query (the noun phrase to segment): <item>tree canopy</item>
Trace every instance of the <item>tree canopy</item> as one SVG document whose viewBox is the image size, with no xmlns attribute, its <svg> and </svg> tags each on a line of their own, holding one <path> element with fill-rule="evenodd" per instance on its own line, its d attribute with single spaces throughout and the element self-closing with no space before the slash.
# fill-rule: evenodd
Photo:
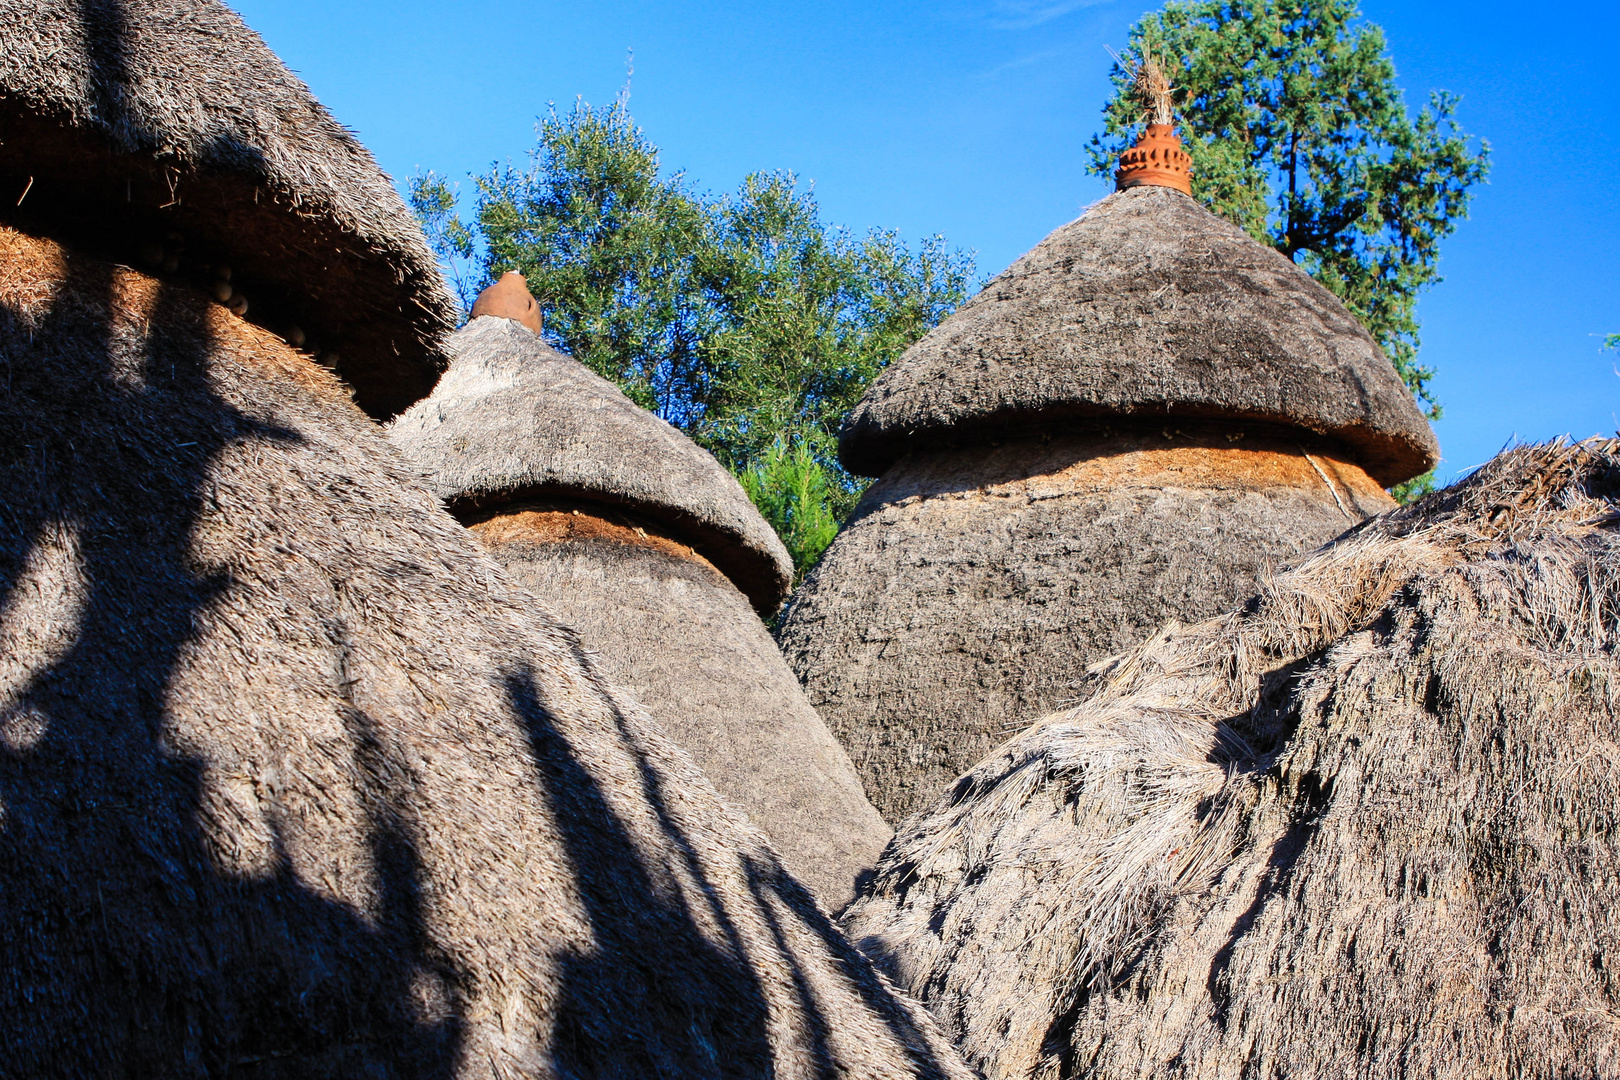
<svg viewBox="0 0 1620 1080">
<path fill-rule="evenodd" d="M 1441 411 L 1428 386 L 1434 371 L 1418 363 L 1417 294 L 1438 280 L 1438 245 L 1466 215 L 1472 188 L 1487 178 L 1489 146 L 1461 132 L 1454 119 L 1458 98 L 1437 90 L 1414 119 L 1407 111 L 1381 28 L 1361 19 L 1355 0 L 1174 0 L 1136 23 L 1112 76 L 1117 91 L 1106 106 L 1104 130 L 1089 144 L 1093 172 L 1110 173 L 1142 118 L 1142 106 L 1131 91 L 1132 75 L 1147 58 L 1154 57 L 1170 76 L 1184 144 L 1193 160 L 1193 193 L 1206 205 L 1307 269 L 1363 321 L 1432 419 Z"/>
<path fill-rule="evenodd" d="M 583 102 L 541 119 L 537 147 L 526 165 L 497 167 L 476 178 L 476 209 L 470 225 L 458 219 L 453 186 L 433 173 L 418 175 L 410 185 L 413 205 L 467 303 L 482 284 L 512 268 L 525 274 L 544 315 L 546 336 L 653 412 L 686 431 L 733 471 L 792 552 L 801 573 L 814 563 L 865 486 L 836 463 L 837 427 L 880 370 L 965 299 L 974 259 L 934 235 L 913 250 L 892 230 L 857 235 L 822 223 L 814 193 L 786 171 L 746 176 L 737 192 L 716 196 L 696 190 L 682 173 L 661 171 L 658 149 L 634 123 L 623 94 L 609 106 L 594 108 Z"/>
</svg>

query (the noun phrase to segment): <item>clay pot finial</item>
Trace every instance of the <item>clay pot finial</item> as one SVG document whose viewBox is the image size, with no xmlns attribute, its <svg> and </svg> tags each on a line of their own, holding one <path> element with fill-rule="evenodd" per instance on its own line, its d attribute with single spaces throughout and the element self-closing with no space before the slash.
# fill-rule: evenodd
<svg viewBox="0 0 1620 1080">
<path fill-rule="evenodd" d="M 1115 175 L 1117 191 L 1142 186 L 1164 186 L 1174 188 L 1190 195 L 1191 157 L 1183 150 L 1172 124 L 1148 124 L 1133 147 L 1121 154 L 1119 168 Z"/>
<path fill-rule="evenodd" d="M 516 320 L 537 335 L 543 330 L 540 309 L 527 288 L 525 276 L 517 272 L 509 270 L 495 283 L 483 290 L 475 301 L 471 313 L 472 318 L 488 315 Z"/>
<path fill-rule="evenodd" d="M 1146 127 L 1134 146 L 1122 153 L 1116 177 L 1116 191 L 1141 186 L 1167 186 L 1190 195 L 1191 158 L 1182 148 L 1173 128 L 1172 94 L 1175 89 L 1159 60 L 1147 49 L 1136 64 L 1127 67 L 1132 80 L 1131 89 L 1144 108 Z"/>
</svg>

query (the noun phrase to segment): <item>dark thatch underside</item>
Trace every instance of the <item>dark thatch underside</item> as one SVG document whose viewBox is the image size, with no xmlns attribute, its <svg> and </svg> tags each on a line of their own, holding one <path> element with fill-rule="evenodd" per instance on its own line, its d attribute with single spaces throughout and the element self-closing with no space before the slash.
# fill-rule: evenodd
<svg viewBox="0 0 1620 1080">
<path fill-rule="evenodd" d="M 1510 450 L 1457 486 L 1374 522 L 1273 579 L 1245 609 L 1189 628 L 1173 624 L 1102 673 L 1103 688 L 1080 708 L 1048 717 L 1004 746 L 906 825 L 845 924 L 927 1002 L 987 1077 L 1199 1078 L 1564 1078 L 1620 1074 L 1620 696 L 1620 440 Z"/>
<path fill-rule="evenodd" d="M 597 674 L 574 637 L 542 614 L 407 475 L 380 432 L 344 398 L 337 381 L 271 336 L 172 286 L 0 230 L 0 482 L 0 1061 L 5 1076 L 505 1077 L 967 1077 L 923 1015 L 891 994 L 752 830 L 729 810 L 683 754 Z"/>
<path fill-rule="evenodd" d="M 621 515 L 588 506 L 583 513 L 518 508 L 474 526 L 475 533 L 514 579 L 538 597 L 591 648 L 599 650 L 604 675 L 632 691 L 651 716 L 692 757 L 722 795 L 766 833 L 789 871 L 812 888 L 827 908 L 836 912 L 852 898 L 857 875 L 873 866 L 893 832 L 867 799 L 848 756 L 810 705 L 768 633 L 738 590 L 706 561 L 657 536 L 655 528 L 614 526 L 602 519 Z M 547 518 L 560 520 L 567 530 L 552 528 Z"/>
<path fill-rule="evenodd" d="M 486 316 L 473 320 L 449 340 L 452 363 L 430 397 L 396 419 L 389 434 L 406 458 L 422 471 L 426 485 L 466 521 L 520 498 L 575 498 L 627 507 L 666 526 L 727 575 L 764 615 L 777 611 L 791 584 L 793 564 L 785 548 L 730 472 L 682 432 L 631 402 L 616 386 L 551 347 L 515 320 Z"/>
<path fill-rule="evenodd" d="M 295 324 L 339 359 L 339 372 L 374 416 L 390 416 L 430 390 L 441 361 L 438 340 L 453 327 L 455 308 L 413 217 L 366 150 L 340 126 L 233 11 L 215 0 L 0 0 L 0 204 L 5 219 L 39 235 L 65 239 L 132 266 L 153 243 L 186 256 L 174 277 L 197 276 L 225 262 L 233 268 L 232 282 L 250 299 L 249 318 L 282 334 Z"/>
<path fill-rule="evenodd" d="M 1173 188 L 1150 186 L 1115 193 L 1056 231 L 911 348 L 880 377 L 850 416 L 841 437 L 841 459 L 854 472 L 878 477 L 903 455 L 1105 416 L 1135 416 L 1148 422 L 1217 418 L 1291 426 L 1332 437 L 1378 482 L 1387 487 L 1423 472 L 1439 459 L 1435 438 L 1390 362 L 1344 305 L 1298 267 Z"/>
<path fill-rule="evenodd" d="M 1290 437 L 1215 428 L 1012 442 L 971 455 L 947 451 L 906 458 L 873 487 L 793 600 L 778 631 L 780 645 L 814 705 L 849 751 L 872 801 L 892 824 L 923 805 L 1013 732 L 1081 694 L 1088 665 L 1137 643 L 1168 618 L 1198 619 L 1213 615 L 1249 595 L 1263 572 L 1315 548 L 1391 502 L 1365 474 L 1323 448 Z"/>
</svg>

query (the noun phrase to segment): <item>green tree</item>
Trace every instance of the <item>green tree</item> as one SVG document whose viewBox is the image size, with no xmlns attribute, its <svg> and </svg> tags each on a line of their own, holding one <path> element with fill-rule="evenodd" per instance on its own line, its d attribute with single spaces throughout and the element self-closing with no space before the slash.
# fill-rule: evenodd
<svg viewBox="0 0 1620 1080">
<path fill-rule="evenodd" d="M 800 574 L 814 564 L 865 486 L 836 462 L 836 428 L 879 371 L 965 299 L 973 259 L 932 236 L 914 253 L 894 232 L 875 230 L 861 237 L 822 224 L 816 199 L 788 172 L 747 176 L 737 193 L 716 197 L 694 190 L 683 174 L 662 172 L 657 148 L 634 123 L 623 94 L 608 107 L 594 108 L 581 101 L 566 113 L 551 112 L 540 124 L 538 145 L 526 167 L 498 167 L 476 178 L 475 220 L 467 226 L 455 215 L 456 194 L 444 177 L 422 173 L 411 182 L 411 200 L 439 255 L 457 273 L 480 252 L 483 265 L 467 278 L 481 285 L 510 268 L 523 272 L 544 313 L 546 337 L 594 370 L 618 383 L 635 401 L 684 430 L 733 471 L 792 552 Z"/>
<path fill-rule="evenodd" d="M 464 312 L 469 311 L 483 284 L 482 269 L 473 265 L 477 247 L 477 237 L 459 218 L 457 211 L 457 186 L 432 171 L 415 175 L 409 183 L 409 201 L 433 251 L 437 257 L 461 303 Z"/>
<path fill-rule="evenodd" d="M 1417 363 L 1420 336 L 1415 304 L 1421 289 L 1437 281 L 1438 245 L 1466 215 L 1472 188 L 1487 176 L 1489 146 L 1464 134 L 1453 120 L 1457 97 L 1436 91 L 1414 120 L 1406 109 L 1381 29 L 1360 17 L 1355 0 L 1172 0 L 1162 11 L 1145 15 L 1130 31 L 1128 48 L 1111 73 L 1117 91 L 1105 108 L 1105 128 L 1089 145 L 1093 172 L 1111 173 L 1143 110 L 1131 91 L 1133 72 L 1151 55 L 1171 78 L 1184 143 L 1193 160 L 1195 197 L 1308 270 L 1362 320 L 1432 419 L 1441 411 L 1428 386 L 1434 371 Z"/>
<path fill-rule="evenodd" d="M 775 529 L 795 559 L 796 568 L 806 560 L 811 564 L 831 542 L 838 530 L 840 518 L 834 508 L 841 503 L 835 477 L 802 442 L 793 442 L 785 437 L 776 440 L 739 475 L 741 485 Z"/>
<path fill-rule="evenodd" d="M 747 176 L 738 193 L 711 202 L 709 238 L 697 260 L 701 283 L 718 317 L 701 346 L 702 368 L 709 378 L 702 416 L 691 426 L 694 437 L 740 474 L 762 463 L 773 469 L 788 461 L 814 463 L 825 475 L 824 498 L 836 524 L 852 509 L 864 485 L 836 464 L 836 431 L 878 372 L 964 300 L 972 258 L 947 249 L 941 237 L 928 238 L 914 254 L 893 231 L 875 230 L 861 237 L 822 225 L 813 193 L 800 188 L 791 172 Z M 784 440 L 795 453 L 782 457 Z"/>
<path fill-rule="evenodd" d="M 623 95 L 609 107 L 597 110 L 580 101 L 565 115 L 553 111 L 539 124 L 539 143 L 527 168 L 501 167 L 475 179 L 478 195 L 474 228 L 485 245 L 485 281 L 513 268 L 525 274 L 544 315 L 547 336 L 580 361 L 621 386 L 634 401 L 677 426 L 687 427 L 701 414 L 704 377 L 696 350 L 711 328 L 713 313 L 696 282 L 695 263 L 707 240 L 708 210 L 680 173 L 660 175 L 658 150 L 630 120 Z"/>
</svg>

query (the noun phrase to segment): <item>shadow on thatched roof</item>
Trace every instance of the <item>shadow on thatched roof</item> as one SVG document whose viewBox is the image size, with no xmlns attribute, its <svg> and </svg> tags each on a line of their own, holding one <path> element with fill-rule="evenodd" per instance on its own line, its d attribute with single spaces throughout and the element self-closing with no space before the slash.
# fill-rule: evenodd
<svg viewBox="0 0 1620 1080">
<path fill-rule="evenodd" d="M 1272 576 L 1242 610 L 1187 627 L 1171 623 L 1143 645 L 1094 668 L 1095 692 L 1083 705 L 1047 717 L 1006 743 L 902 828 L 845 924 L 944 1024 L 987 1078 L 1066 1075 L 1077 1061 L 1098 1080 L 1159 1076 L 1611 1076 L 1620 1057 L 1620 990 L 1610 972 L 1620 949 L 1620 663 L 1620 439 L 1513 448 L 1468 478 L 1410 507 L 1371 520 L 1290 571 Z"/>
<path fill-rule="evenodd" d="M 1050 235 L 910 349 L 879 378 L 845 423 L 839 448 L 843 463 L 855 473 L 879 476 L 906 453 L 944 444 L 982 440 L 1074 420 L 1109 416 L 1221 418 L 1287 425 L 1331 436 L 1349 447 L 1372 476 L 1386 487 L 1423 472 L 1439 459 L 1436 440 L 1389 360 L 1342 303 L 1301 269 L 1171 187 L 1145 186 L 1114 193 Z"/>
<path fill-rule="evenodd" d="M 749 827 L 631 700 L 605 681 L 575 637 L 544 614 L 409 477 L 379 428 L 357 413 L 331 374 L 194 291 L 0 227 L 0 598 L 0 1074 L 35 1078 L 98 1076 L 415 1077 L 457 1080 L 576 1077 L 846 1076 L 966 1080 L 967 1072 L 921 1011 L 891 992 Z"/>
<path fill-rule="evenodd" d="M 252 298 L 251 319 L 296 342 L 319 340 L 368 413 L 390 416 L 430 390 L 440 361 L 437 342 L 454 324 L 455 307 L 414 220 L 387 178 L 352 134 L 339 125 L 236 14 L 216 0 L 0 0 L 0 203 L 6 219 L 31 232 L 71 241 L 115 260 L 186 275 L 230 267 L 237 291 Z"/>
<path fill-rule="evenodd" d="M 682 432 L 633 403 L 619 389 L 509 318 L 478 317 L 450 339 L 451 365 L 429 397 L 404 413 L 390 427 L 391 438 L 410 462 L 425 474 L 427 486 L 463 518 L 516 498 L 571 497 L 630 508 L 673 529 L 736 585 L 762 614 L 776 611 L 791 584 L 791 557 L 733 476 Z"/>
</svg>

